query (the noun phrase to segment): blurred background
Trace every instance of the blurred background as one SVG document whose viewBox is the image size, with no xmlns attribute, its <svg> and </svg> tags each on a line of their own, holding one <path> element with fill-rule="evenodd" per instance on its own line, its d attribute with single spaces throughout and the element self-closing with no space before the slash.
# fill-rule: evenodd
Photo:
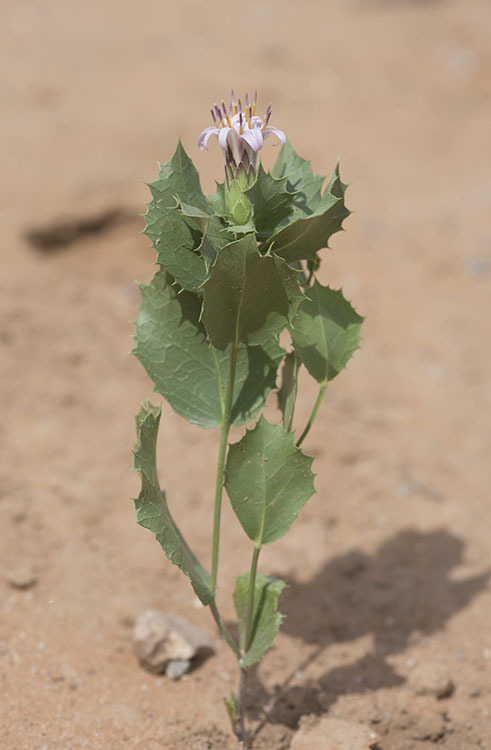
<svg viewBox="0 0 491 750">
<path fill-rule="evenodd" d="M 263 570 L 288 578 L 285 630 L 257 676 L 257 695 L 269 705 L 270 721 L 258 736 L 258 748 L 286 748 L 302 714 L 330 714 L 376 724 L 388 750 L 414 749 L 435 734 L 447 748 L 474 750 L 490 736 L 490 666 L 489 525 L 491 202 L 491 7 L 488 0 L 367 0 L 227 3 L 210 1 L 3 1 L 0 43 L 3 64 L 0 78 L 2 178 L 0 182 L 1 283 L 0 380 L 2 391 L 0 510 L 3 533 L 0 625 L 1 725 L 7 748 L 226 748 L 228 729 L 220 698 L 236 682 L 233 662 L 217 643 L 217 655 L 176 685 L 142 672 L 131 653 L 131 623 L 142 608 L 151 606 L 187 616 L 214 633 L 208 613 L 197 609 L 189 585 L 165 560 L 150 534 L 136 525 L 130 497 L 139 490 L 131 471 L 135 413 L 152 388 L 137 360 L 128 356 L 140 296 L 133 280 L 149 281 L 155 254 L 141 233 L 149 183 L 157 176 L 157 162 L 168 162 L 180 136 L 209 193 L 223 174 L 222 156 L 215 141 L 205 153 L 197 150 L 197 136 L 211 121 L 209 110 L 216 101 L 257 89 L 259 110 L 273 102 L 272 124 L 282 129 L 316 173 L 329 175 L 339 157 L 352 215 L 323 256 L 322 281 L 342 289 L 366 320 L 363 347 L 330 390 L 304 450 L 316 456 L 317 492 L 288 537 L 263 553 Z M 159 450 L 161 481 L 194 549 L 208 563 L 216 436 L 185 424 L 165 406 Z M 232 514 L 226 509 L 221 589 L 224 611 L 232 618 L 230 572 L 241 572 L 250 553 Z M 456 687 L 443 712 L 434 694 L 423 696 L 409 688 L 411 668 L 420 663 L 445 664 Z M 306 378 L 298 409 L 298 426 L 305 424 L 317 387 Z M 263 164 L 271 167 L 277 154 L 270 138 L 263 151 Z M 441 723 L 430 731 L 420 727 L 437 716 Z M 298 602 L 311 623 L 303 632 Z M 295 673 L 280 697 L 274 694 Z"/>
</svg>

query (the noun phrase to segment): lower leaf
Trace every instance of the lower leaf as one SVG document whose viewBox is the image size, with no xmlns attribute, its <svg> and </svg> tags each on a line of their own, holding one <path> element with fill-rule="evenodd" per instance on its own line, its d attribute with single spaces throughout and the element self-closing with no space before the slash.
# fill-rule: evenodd
<svg viewBox="0 0 491 750">
<path fill-rule="evenodd" d="M 182 570 L 189 579 L 197 596 L 204 605 L 210 604 L 215 597 L 210 587 L 210 577 L 186 543 L 171 515 L 164 494 L 161 490 L 158 481 L 156 463 L 156 444 L 161 413 L 160 408 L 148 403 L 144 403 L 137 417 L 138 444 L 135 453 L 134 470 L 140 473 L 142 484 L 141 492 L 135 502 L 138 523 L 151 531 L 155 535 L 168 559 Z"/>
<path fill-rule="evenodd" d="M 278 599 L 286 585 L 284 581 L 275 578 L 257 575 L 255 583 L 254 598 L 251 621 L 251 630 L 249 646 L 246 651 L 246 642 L 248 622 L 249 585 L 250 572 L 237 577 L 234 598 L 238 618 L 240 647 L 244 654 L 240 661 L 240 667 L 246 668 L 261 660 L 266 651 L 270 648 L 279 629 L 283 617 L 277 610 Z"/>
</svg>

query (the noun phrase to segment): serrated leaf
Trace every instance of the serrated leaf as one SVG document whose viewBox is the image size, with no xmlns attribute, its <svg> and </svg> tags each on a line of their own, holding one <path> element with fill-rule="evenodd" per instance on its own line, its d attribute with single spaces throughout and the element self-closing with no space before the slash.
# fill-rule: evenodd
<svg viewBox="0 0 491 750">
<path fill-rule="evenodd" d="M 276 227 L 290 215 L 292 211 L 293 194 L 287 190 L 288 177 L 276 178 L 269 173 L 267 174 L 260 163 L 256 179 L 252 187 L 246 191 L 246 195 L 254 209 L 254 224 L 259 239 L 263 240 L 273 233 Z"/>
<path fill-rule="evenodd" d="M 189 421 L 204 428 L 216 427 L 222 423 L 230 350 L 218 351 L 209 344 L 204 326 L 199 322 L 201 304 L 196 295 L 185 291 L 180 293 L 170 284 L 165 272 L 160 270 L 149 285 L 140 285 L 142 300 L 136 325 L 135 346 L 133 351 L 155 384 L 155 390 L 165 397 L 175 411 Z M 285 352 L 275 342 L 269 342 L 265 347 L 241 345 L 238 351 L 232 413 L 232 424 L 241 425 L 253 419 L 264 404 L 268 392 L 275 387 L 276 370 Z"/>
<path fill-rule="evenodd" d="M 292 425 L 296 399 L 297 393 L 297 382 L 299 365 L 300 361 L 295 352 L 289 352 L 285 358 L 283 364 L 281 386 L 277 394 L 278 407 L 282 413 L 282 423 L 285 430 L 290 431 Z"/>
<path fill-rule="evenodd" d="M 344 202 L 344 194 L 347 186 L 342 183 L 339 174 L 339 165 L 337 165 L 332 177 L 317 206 L 309 215 L 303 216 L 301 211 L 296 213 L 296 219 L 270 237 L 262 249 L 266 250 L 270 248 L 289 263 L 301 260 L 315 260 L 318 250 L 328 247 L 328 240 L 335 233 L 341 230 L 343 221 L 350 213 Z M 318 202 L 314 199 L 314 205 Z"/>
<path fill-rule="evenodd" d="M 196 217 L 187 216 L 176 208 L 181 204 L 194 208 L 203 214 L 208 214 L 210 210 L 206 198 L 202 192 L 198 174 L 192 162 L 179 142 L 174 154 L 169 162 L 160 166 L 157 180 L 149 185 L 153 199 L 147 204 L 145 233 L 151 240 L 157 255 L 157 262 L 174 276 L 182 288 L 193 291 L 197 291 L 208 275 L 205 261 L 198 251 L 202 238 L 202 232 L 196 222 Z"/>
<path fill-rule="evenodd" d="M 277 610 L 278 599 L 286 584 L 282 580 L 257 574 L 255 584 L 251 634 L 249 648 L 240 661 L 240 667 L 246 668 L 261 660 L 266 651 L 270 648 L 281 624 L 282 616 Z M 237 577 L 234 598 L 238 618 L 240 647 L 243 652 L 246 647 L 246 635 L 248 615 L 248 603 L 250 574 L 247 573 Z"/>
<path fill-rule="evenodd" d="M 204 286 L 204 299 L 202 319 L 213 345 L 223 351 L 232 341 L 246 342 L 252 345 L 265 343 L 275 338 L 292 318 L 303 297 L 297 281 L 297 272 L 292 269 L 280 258 L 273 255 L 263 256 L 259 254 L 255 236 L 250 234 L 226 246 L 219 252 L 211 274 Z"/>
<path fill-rule="evenodd" d="M 134 500 L 138 523 L 151 531 L 155 535 L 168 559 L 182 570 L 189 579 L 196 594 L 205 606 L 214 600 L 214 595 L 210 587 L 210 576 L 200 563 L 185 541 L 170 513 L 165 497 L 159 486 L 156 463 L 156 444 L 161 413 L 160 408 L 148 403 L 143 405 L 137 417 L 138 442 L 134 457 L 134 470 L 140 473 L 142 485 L 138 498 Z"/>
<path fill-rule="evenodd" d="M 287 178 L 287 190 L 293 194 L 293 207 L 294 211 L 286 223 L 290 223 L 301 216 L 311 215 L 322 203 L 321 192 L 325 177 L 317 175 L 312 172 L 310 161 L 303 159 L 295 151 L 288 139 L 281 149 L 276 162 L 270 174 L 276 178 Z"/>
<path fill-rule="evenodd" d="M 320 383 L 324 383 L 334 378 L 346 365 L 353 354 L 359 347 L 361 335 L 361 326 L 364 318 L 358 314 L 344 297 L 341 290 L 335 290 L 323 286 L 316 280 L 311 288 L 306 290 L 307 299 L 302 302 L 296 314 L 290 331 L 296 352 L 312 376 Z"/>
<path fill-rule="evenodd" d="M 262 415 L 254 428 L 248 431 L 240 441 L 230 446 L 226 463 L 225 486 L 233 508 L 247 535 L 258 546 L 273 542 L 287 532 L 303 506 L 315 491 L 311 467 L 313 459 L 307 456 L 295 446 L 293 432 L 288 432 L 280 425 L 269 424 Z"/>
</svg>

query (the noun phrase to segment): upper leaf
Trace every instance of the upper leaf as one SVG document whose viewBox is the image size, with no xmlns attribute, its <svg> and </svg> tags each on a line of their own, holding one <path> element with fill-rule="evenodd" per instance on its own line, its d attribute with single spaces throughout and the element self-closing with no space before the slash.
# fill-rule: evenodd
<svg viewBox="0 0 491 750">
<path fill-rule="evenodd" d="M 302 210 L 296 210 L 289 220 L 288 224 L 272 235 L 265 245 L 265 249 L 271 248 L 278 255 L 282 257 L 289 263 L 301 260 L 314 260 L 319 249 L 328 247 L 328 241 L 332 234 L 341 230 L 343 221 L 350 213 L 344 202 L 344 194 L 347 186 L 342 183 L 339 174 L 339 165 L 337 165 L 330 181 L 319 202 L 317 192 L 313 195 L 311 205 L 306 202 Z M 311 206 L 315 206 L 314 210 L 310 211 Z"/>
<path fill-rule="evenodd" d="M 322 286 L 316 279 L 313 286 L 306 290 L 307 297 L 299 307 L 290 330 L 296 353 L 311 374 L 318 382 L 323 383 L 334 378 L 346 365 L 353 354 L 359 347 L 361 335 L 361 326 L 364 318 L 358 314 L 344 297 L 341 291 Z"/>
<path fill-rule="evenodd" d="M 286 584 L 282 580 L 257 574 L 255 582 L 253 609 L 251 620 L 252 624 L 249 647 L 240 661 L 240 667 L 246 668 L 259 661 L 272 644 L 282 621 L 282 615 L 277 612 L 278 599 Z M 246 648 L 246 635 L 248 616 L 248 603 L 250 572 L 237 577 L 234 598 L 238 618 L 240 647 L 243 652 Z"/>
<path fill-rule="evenodd" d="M 230 446 L 226 463 L 225 485 L 233 508 L 246 533 L 257 546 L 273 542 L 287 532 L 303 506 L 315 491 L 313 483 L 314 476 L 311 470 L 312 459 L 295 446 L 293 433 L 287 431 L 280 425 L 269 424 L 262 415 L 254 428 L 248 431 L 240 441 Z"/>
<path fill-rule="evenodd" d="M 297 281 L 297 272 L 290 268 L 282 259 L 272 255 L 264 256 L 259 254 L 254 234 L 248 234 L 240 239 L 227 245 L 219 252 L 211 274 L 204 287 L 204 299 L 202 319 L 212 342 L 216 348 L 223 350 L 233 341 L 262 344 L 275 338 L 291 319 L 303 297 Z"/>
<path fill-rule="evenodd" d="M 309 161 L 302 158 L 296 153 L 288 139 L 282 147 L 271 173 L 274 178 L 287 178 L 287 188 L 293 195 L 293 206 L 294 212 L 286 223 L 290 223 L 301 216 L 311 215 L 321 204 L 321 191 L 325 176 L 319 176 L 313 173 Z"/>
<path fill-rule="evenodd" d="M 174 155 L 168 163 L 160 165 L 158 179 L 149 186 L 153 198 L 147 205 L 145 234 L 151 239 L 157 254 L 157 263 L 165 267 L 177 280 L 181 287 L 193 291 L 197 290 L 207 277 L 207 268 L 204 258 L 197 252 L 202 240 L 202 230 L 199 222 L 206 222 L 206 217 L 210 212 L 207 200 L 201 190 L 198 172 L 179 141 Z M 193 209 L 197 209 L 198 216 L 187 215 L 176 207 L 182 204 L 192 215 Z"/>
<path fill-rule="evenodd" d="M 287 190 L 288 177 L 276 178 L 269 173 L 267 174 L 260 163 L 256 179 L 252 187 L 245 192 L 254 210 L 254 224 L 259 240 L 267 239 L 274 231 L 292 212 L 293 193 Z"/>
<path fill-rule="evenodd" d="M 204 326 L 199 322 L 201 307 L 199 299 L 193 293 L 179 291 L 168 282 L 165 272 L 160 270 L 149 285 L 140 285 L 142 300 L 136 325 L 135 345 L 133 352 L 143 365 L 155 384 L 155 389 L 165 397 L 176 412 L 191 422 L 205 428 L 217 427 L 222 423 L 230 353 L 228 349 L 222 352 L 210 346 Z M 276 370 L 284 352 L 276 343 L 270 341 L 266 347 L 241 345 L 238 350 L 232 414 L 232 422 L 236 425 L 244 424 L 254 417 L 262 407 L 269 391 L 275 386 Z"/>
<path fill-rule="evenodd" d="M 165 495 L 161 490 L 158 481 L 156 463 L 156 446 L 158 430 L 161 413 L 159 408 L 147 402 L 142 407 L 137 417 L 138 444 L 134 456 L 134 470 L 140 473 L 142 485 L 140 494 L 135 502 L 138 523 L 151 531 L 156 537 L 169 560 L 181 569 L 190 580 L 194 590 L 202 603 L 206 605 L 213 601 L 214 595 L 210 587 L 210 577 L 188 546 L 172 517 L 166 502 Z"/>
</svg>

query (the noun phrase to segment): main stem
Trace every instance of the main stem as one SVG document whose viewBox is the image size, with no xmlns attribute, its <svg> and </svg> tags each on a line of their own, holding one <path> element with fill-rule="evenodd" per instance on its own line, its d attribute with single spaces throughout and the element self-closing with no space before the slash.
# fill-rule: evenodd
<svg viewBox="0 0 491 750">
<path fill-rule="evenodd" d="M 300 446 L 310 430 L 317 414 L 320 405 L 327 387 L 327 380 L 321 384 L 320 389 L 310 417 L 304 430 L 300 437 L 296 443 L 297 447 L 301 447 Z"/>
<path fill-rule="evenodd" d="M 247 653 L 251 644 L 254 606 L 255 586 L 257 574 L 257 570 L 259 555 L 261 550 L 261 546 L 255 546 L 252 558 L 249 580 L 249 585 L 247 611 L 247 616 L 244 653 Z M 247 668 L 240 667 L 239 699 L 238 704 L 238 716 L 241 739 L 243 743 L 244 750 L 249 750 L 249 744 L 245 724 L 246 701 L 247 679 Z"/>
<path fill-rule="evenodd" d="M 219 553 L 220 527 L 223 486 L 225 463 L 229 433 L 231 424 L 231 412 L 232 408 L 238 345 L 237 341 L 233 341 L 230 357 L 229 375 L 227 384 L 222 425 L 217 467 L 214 508 L 214 516 L 212 552 L 211 580 L 210 585 L 213 593 L 215 593 L 217 580 Z"/>
</svg>

